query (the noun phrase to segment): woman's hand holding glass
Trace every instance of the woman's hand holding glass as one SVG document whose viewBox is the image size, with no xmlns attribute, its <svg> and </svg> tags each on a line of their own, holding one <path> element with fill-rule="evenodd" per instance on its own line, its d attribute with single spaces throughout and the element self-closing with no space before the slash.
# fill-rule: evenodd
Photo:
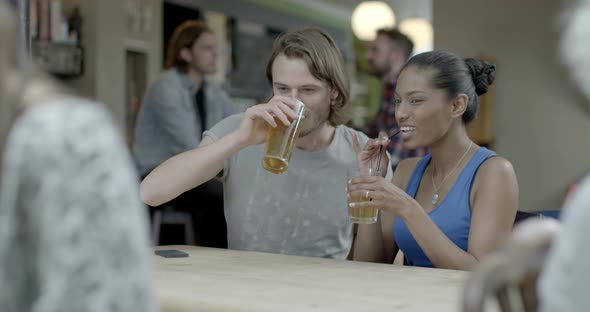
<svg viewBox="0 0 590 312">
<path fill-rule="evenodd" d="M 369 201 L 349 202 L 349 208 L 364 208 L 366 209 L 373 208 L 385 211 L 392 212 L 396 215 L 401 215 L 410 209 L 414 209 L 418 203 L 403 190 L 386 180 L 380 176 L 361 176 L 350 179 L 347 189 L 349 198 L 353 198 L 363 196 L 368 197 Z"/>
</svg>

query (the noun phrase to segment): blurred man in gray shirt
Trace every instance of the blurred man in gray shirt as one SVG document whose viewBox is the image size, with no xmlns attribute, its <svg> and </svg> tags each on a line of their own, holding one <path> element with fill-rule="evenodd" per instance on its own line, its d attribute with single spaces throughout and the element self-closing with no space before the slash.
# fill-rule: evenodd
<svg viewBox="0 0 590 312">
<path fill-rule="evenodd" d="M 216 40 L 210 28 L 201 21 L 187 21 L 177 27 L 170 40 L 167 52 L 166 68 L 169 68 L 161 77 L 150 85 L 147 91 L 137 120 L 133 150 L 141 177 L 146 176 L 154 168 L 167 159 L 199 146 L 203 132 L 233 113 L 232 104 L 224 91 L 212 82 L 205 79 L 205 75 L 217 72 L 216 60 L 217 56 Z M 188 191 L 168 204 L 177 209 L 190 211 L 193 216 L 199 216 L 193 220 L 199 233 L 200 244 L 213 247 L 226 247 L 225 224 L 223 213 L 222 186 L 220 182 L 212 180 L 194 189 Z M 212 227 L 209 232 L 204 227 Z M 208 220 L 206 224 L 201 220 Z"/>
</svg>

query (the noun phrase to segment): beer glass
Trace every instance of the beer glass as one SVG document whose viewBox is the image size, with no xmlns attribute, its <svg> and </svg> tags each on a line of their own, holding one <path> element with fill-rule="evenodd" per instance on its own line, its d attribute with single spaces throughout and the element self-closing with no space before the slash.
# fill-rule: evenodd
<svg viewBox="0 0 590 312">
<path fill-rule="evenodd" d="M 355 194 L 353 195 L 349 193 L 348 196 L 348 210 L 350 219 L 353 223 L 366 224 L 371 224 L 377 222 L 378 213 L 378 209 L 374 208 L 358 207 L 350 207 L 350 203 L 354 203 L 370 201 L 370 197 L 366 194 Z M 347 182 L 356 177 L 361 177 L 370 176 L 374 174 L 373 168 L 365 168 L 363 169 L 355 168 L 348 169 Z"/>
<path fill-rule="evenodd" d="M 292 153 L 295 146 L 296 139 L 298 138 L 302 125 L 305 106 L 301 101 L 296 100 L 296 106 L 293 108 L 297 115 L 297 120 L 288 119 L 292 123 L 288 126 L 286 126 L 275 116 L 275 121 L 278 125 L 274 128 L 270 127 L 267 137 L 262 164 L 263 168 L 269 172 L 276 174 L 284 174 L 287 170 Z"/>
</svg>

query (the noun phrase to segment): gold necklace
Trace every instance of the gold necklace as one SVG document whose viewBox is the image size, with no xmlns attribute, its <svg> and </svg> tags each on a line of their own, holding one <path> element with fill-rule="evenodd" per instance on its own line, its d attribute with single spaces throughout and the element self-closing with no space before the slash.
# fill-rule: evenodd
<svg viewBox="0 0 590 312">
<path fill-rule="evenodd" d="M 432 205 L 434 205 L 437 203 L 439 196 L 438 192 L 440 188 L 448 177 L 457 169 L 459 165 L 466 156 L 473 144 L 473 142 L 472 141 L 468 147 L 468 148 L 451 171 L 445 176 L 437 188 L 434 181 L 434 162 L 433 164 L 433 168 L 431 176 L 433 187 L 435 192 L 432 198 Z"/>
</svg>

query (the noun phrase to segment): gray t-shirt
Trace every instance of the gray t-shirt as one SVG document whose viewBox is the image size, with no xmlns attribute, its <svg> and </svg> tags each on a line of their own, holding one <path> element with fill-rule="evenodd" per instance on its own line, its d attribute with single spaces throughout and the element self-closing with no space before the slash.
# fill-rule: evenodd
<svg viewBox="0 0 590 312">
<path fill-rule="evenodd" d="M 224 194 L 225 214 L 227 222 L 229 248 L 234 249 L 329 258 L 344 259 L 348 255 L 352 241 L 352 225 L 348 217 L 345 187 L 347 180 L 347 169 L 357 166 L 357 161 L 352 142 L 352 133 L 356 132 L 362 147 L 368 139 L 365 134 L 344 126 L 337 126 L 332 143 L 325 150 L 318 152 L 306 152 L 295 148 L 286 173 L 282 175 L 275 175 L 264 170 L 261 165 L 264 145 L 251 146 L 241 150 L 226 161 L 221 178 L 224 182 Z M 235 130 L 239 126 L 243 113 L 226 118 L 204 134 L 216 140 Z M 389 169 L 388 178 L 393 174 Z"/>
</svg>

